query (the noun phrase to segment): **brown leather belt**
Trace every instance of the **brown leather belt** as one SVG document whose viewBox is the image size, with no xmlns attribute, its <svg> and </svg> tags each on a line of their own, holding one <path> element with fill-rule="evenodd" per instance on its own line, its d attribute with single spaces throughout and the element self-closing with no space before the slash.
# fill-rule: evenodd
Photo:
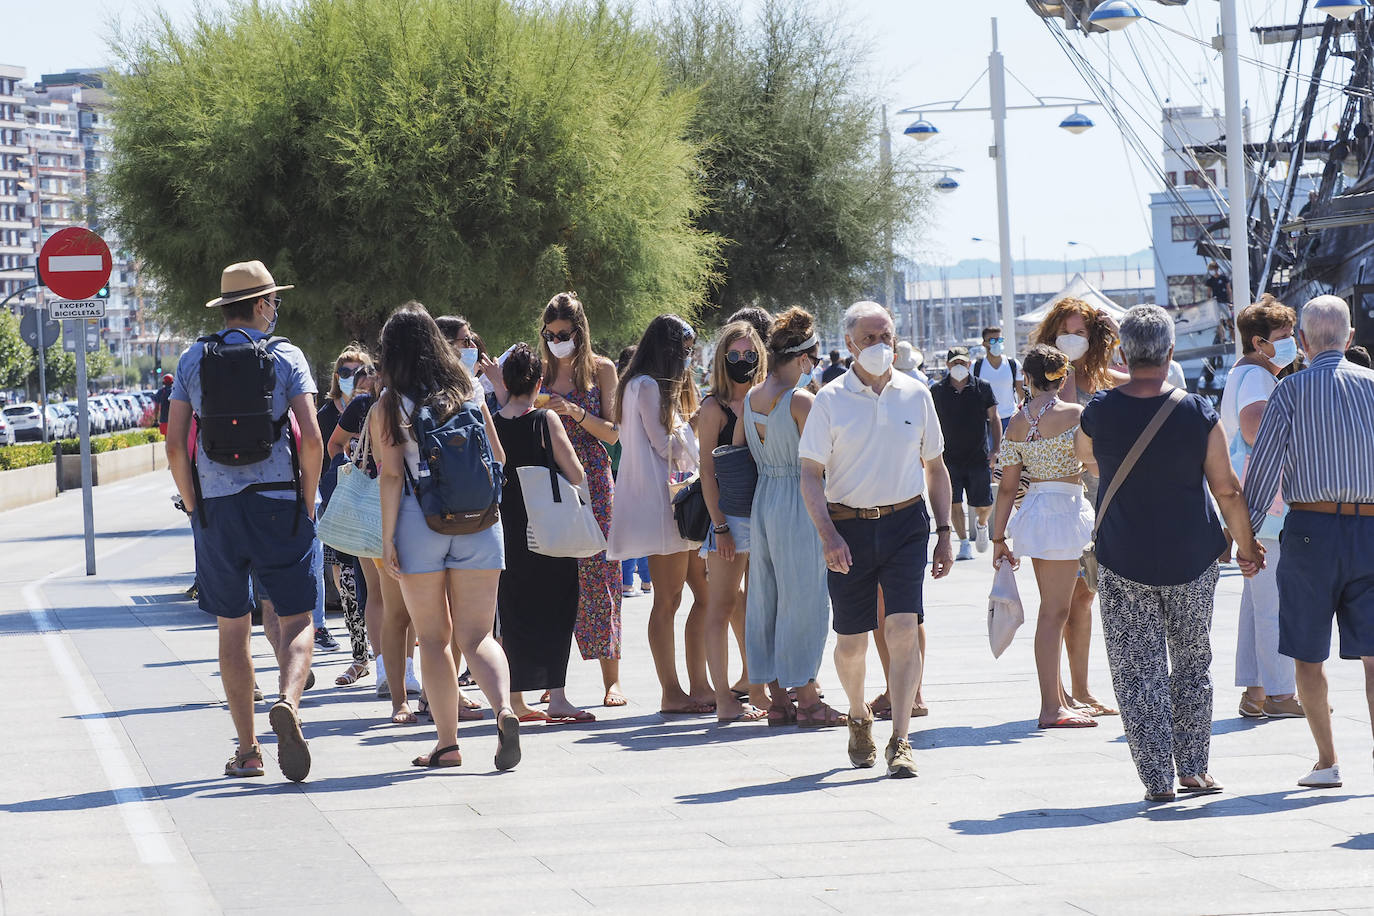
<svg viewBox="0 0 1374 916">
<path fill-rule="evenodd" d="M 845 520 L 875 520 L 892 514 L 915 505 L 921 501 L 923 497 L 919 495 L 908 500 L 892 505 L 859 509 L 836 503 L 827 503 L 830 518 L 834 521 Z"/>
<path fill-rule="evenodd" d="M 1329 501 L 1321 502 L 1299 502 L 1290 504 L 1290 510 L 1312 512 L 1323 514 L 1368 517 L 1374 517 L 1374 504 L 1368 503 L 1340 503 Z"/>
</svg>

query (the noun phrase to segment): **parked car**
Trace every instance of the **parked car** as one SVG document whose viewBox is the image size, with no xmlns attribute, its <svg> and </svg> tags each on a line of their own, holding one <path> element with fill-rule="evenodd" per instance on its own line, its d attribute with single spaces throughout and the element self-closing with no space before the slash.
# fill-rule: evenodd
<svg viewBox="0 0 1374 916">
<path fill-rule="evenodd" d="M 3 413 L 0 413 L 0 446 L 12 445 L 15 444 L 14 433 L 8 421 L 4 418 Z"/>
<path fill-rule="evenodd" d="M 3 413 L 12 430 L 15 441 L 41 441 L 43 434 L 43 425 L 42 416 L 36 403 L 29 402 L 3 408 Z"/>
<path fill-rule="evenodd" d="M 60 404 L 48 404 L 50 437 L 55 438 L 71 438 L 75 436 L 77 427 L 76 416 Z"/>
<path fill-rule="evenodd" d="M 123 412 L 108 395 L 95 396 L 94 401 L 105 415 L 107 432 L 113 432 L 124 429 L 126 425 Z"/>
</svg>

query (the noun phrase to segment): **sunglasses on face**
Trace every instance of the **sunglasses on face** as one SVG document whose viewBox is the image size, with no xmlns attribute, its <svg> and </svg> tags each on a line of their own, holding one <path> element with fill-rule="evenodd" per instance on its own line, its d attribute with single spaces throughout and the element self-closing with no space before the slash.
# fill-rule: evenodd
<svg viewBox="0 0 1374 916">
<path fill-rule="evenodd" d="M 994 338 L 988 338 L 986 342 L 990 345 L 997 344 L 1001 344 L 1005 342 L 1005 339 L 1002 337 L 996 337 Z"/>
<path fill-rule="evenodd" d="M 559 342 L 566 342 L 573 339 L 574 335 L 574 331 L 566 330 L 555 333 L 547 330 L 541 331 L 541 336 L 544 341 L 548 343 Z"/>
<path fill-rule="evenodd" d="M 340 379 L 347 379 L 356 375 L 358 378 L 367 377 L 373 375 L 375 371 L 372 367 L 366 366 L 361 366 L 356 369 L 344 366 L 338 369 L 337 374 Z"/>
<path fill-rule="evenodd" d="M 726 352 L 726 361 L 732 364 L 743 362 L 750 364 L 756 364 L 758 361 L 758 352 L 752 349 L 742 351 L 734 350 Z"/>
</svg>

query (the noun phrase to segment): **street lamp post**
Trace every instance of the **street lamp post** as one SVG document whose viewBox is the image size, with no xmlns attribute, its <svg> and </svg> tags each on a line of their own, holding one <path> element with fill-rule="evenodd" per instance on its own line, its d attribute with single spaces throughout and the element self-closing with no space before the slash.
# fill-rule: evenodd
<svg viewBox="0 0 1374 916">
<path fill-rule="evenodd" d="M 919 140 L 927 140 L 938 133 L 938 129 L 925 118 L 926 111 L 962 112 L 988 112 L 993 120 L 993 144 L 988 150 L 995 163 L 1001 284 L 1001 304 L 1003 331 L 1012 353 L 1016 351 L 1016 311 L 1009 211 L 1005 121 L 1008 110 L 1073 108 L 1076 112 L 1062 121 L 1059 126 L 1072 133 L 1078 134 L 1092 127 L 1092 121 L 1076 109 L 1101 105 L 1093 100 L 1055 96 L 1037 97 L 1034 105 L 1011 106 L 1007 104 L 1005 62 L 998 43 L 997 18 L 991 19 L 992 47 L 988 60 L 990 106 L 986 108 L 968 108 L 960 106 L 961 100 L 934 102 L 901 110 L 898 114 L 918 114 L 918 120 L 906 128 L 905 134 Z"/>
<path fill-rule="evenodd" d="M 47 442 L 49 438 L 47 415 L 46 358 L 41 331 L 44 321 L 45 305 L 42 292 L 42 277 L 37 253 L 43 243 L 41 190 L 41 174 L 38 154 L 35 146 L 30 141 L 28 157 L 32 176 L 28 185 L 23 182 L 19 183 L 20 187 L 30 191 L 38 237 L 34 255 L 35 285 L 35 308 L 40 331 L 35 349 L 37 354 L 40 403 L 40 415 L 42 426 L 42 441 Z"/>
</svg>

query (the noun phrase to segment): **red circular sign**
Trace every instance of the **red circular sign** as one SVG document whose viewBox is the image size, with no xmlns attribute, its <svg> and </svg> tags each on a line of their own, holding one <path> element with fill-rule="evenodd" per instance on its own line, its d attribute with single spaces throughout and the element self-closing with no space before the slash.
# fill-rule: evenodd
<svg viewBox="0 0 1374 916">
<path fill-rule="evenodd" d="M 44 284 L 57 296 L 70 300 L 82 300 L 91 298 L 107 284 L 112 268 L 112 260 L 109 248 L 101 237 L 88 229 L 80 227 L 67 227 L 53 234 L 43 245 L 39 255 L 39 273 Z"/>
</svg>

